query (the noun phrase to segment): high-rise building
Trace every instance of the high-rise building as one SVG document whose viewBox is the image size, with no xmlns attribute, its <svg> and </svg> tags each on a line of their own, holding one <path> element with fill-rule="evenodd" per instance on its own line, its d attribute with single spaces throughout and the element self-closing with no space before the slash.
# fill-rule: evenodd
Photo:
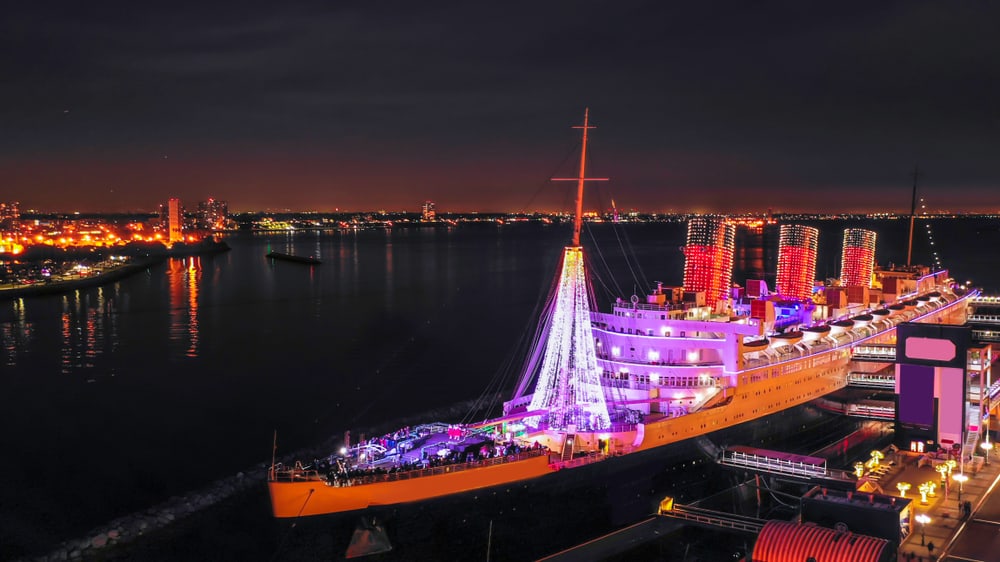
<svg viewBox="0 0 1000 562">
<path fill-rule="evenodd" d="M 875 249 L 877 232 L 864 229 L 850 228 L 844 230 L 841 269 L 841 282 L 843 286 L 861 286 L 871 288 L 872 276 L 874 269 Z"/>
<path fill-rule="evenodd" d="M 210 198 L 206 201 L 198 202 L 197 222 L 198 228 L 210 230 L 221 230 L 226 228 L 226 224 L 228 217 L 228 206 L 226 201 L 217 200 Z"/>
<path fill-rule="evenodd" d="M 16 230 L 17 223 L 19 219 L 19 202 L 0 202 L 0 231 L 7 230 Z"/>
<path fill-rule="evenodd" d="M 432 221 L 436 220 L 436 215 L 435 206 L 434 202 L 430 201 L 425 201 L 422 208 L 422 220 L 428 221 Z"/>
<path fill-rule="evenodd" d="M 776 289 L 779 295 L 786 298 L 800 300 L 806 300 L 811 297 L 815 278 L 819 231 L 815 228 L 801 225 L 781 225 L 779 233 L 778 263 L 776 283 Z"/>
<path fill-rule="evenodd" d="M 168 202 L 168 242 L 173 243 L 183 240 L 182 227 L 183 229 L 182 218 L 182 211 L 179 198 L 171 198 Z"/>
<path fill-rule="evenodd" d="M 706 304 L 714 304 L 727 295 L 731 286 L 734 255 L 736 226 L 720 219 L 694 218 L 688 222 L 687 241 L 685 247 L 684 288 L 685 292 L 705 292 Z"/>
</svg>

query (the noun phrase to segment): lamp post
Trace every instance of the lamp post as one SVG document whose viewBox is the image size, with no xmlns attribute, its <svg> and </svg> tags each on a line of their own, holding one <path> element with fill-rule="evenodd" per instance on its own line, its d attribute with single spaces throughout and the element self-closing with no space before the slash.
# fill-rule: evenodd
<svg viewBox="0 0 1000 562">
<path fill-rule="evenodd" d="M 968 480 L 968 476 L 963 473 L 957 474 L 952 477 L 959 482 L 960 488 L 958 494 L 958 501 L 960 505 L 962 500 L 961 501 L 964 486 L 964 482 Z"/>
<path fill-rule="evenodd" d="M 916 521 L 921 524 L 921 546 L 925 546 L 925 527 L 927 523 L 931 522 L 931 518 L 925 514 L 921 514 L 916 516 Z"/>
<path fill-rule="evenodd" d="M 989 453 L 993 448 L 993 444 L 987 439 L 982 442 L 980 446 L 983 450 L 985 455 L 985 465 L 989 466 Z"/>
</svg>

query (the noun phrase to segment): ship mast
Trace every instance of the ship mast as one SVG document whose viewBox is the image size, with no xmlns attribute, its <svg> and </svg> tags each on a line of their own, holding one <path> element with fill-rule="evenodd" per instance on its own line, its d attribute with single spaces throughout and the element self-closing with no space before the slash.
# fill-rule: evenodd
<svg viewBox="0 0 1000 562">
<path fill-rule="evenodd" d="M 545 316 L 543 331 L 545 335 L 542 347 L 532 353 L 531 365 L 539 365 L 537 380 L 528 410 L 545 414 L 526 417 L 524 422 L 530 426 L 569 433 L 580 431 L 603 431 L 610 427 L 610 418 L 597 363 L 594 339 L 591 329 L 590 298 L 580 237 L 582 222 L 582 204 L 585 181 L 608 179 L 585 177 L 587 131 L 593 127 L 589 125 L 589 109 L 584 118 L 583 131 L 583 141 L 578 178 L 552 178 L 561 181 L 577 181 L 576 208 L 572 246 L 565 247 L 561 272 Z"/>
<path fill-rule="evenodd" d="M 588 137 L 588 130 L 597 127 L 589 125 L 589 108 L 585 108 L 584 123 L 582 126 L 574 126 L 573 128 L 583 130 L 581 154 L 580 153 L 579 175 L 575 178 L 553 178 L 552 181 L 577 181 L 577 192 L 575 205 L 574 226 L 572 246 L 577 247 L 581 246 L 580 237 L 582 226 L 582 216 L 584 189 L 584 185 L 586 181 L 607 181 L 609 178 L 588 178 L 585 176 L 586 156 Z"/>
</svg>

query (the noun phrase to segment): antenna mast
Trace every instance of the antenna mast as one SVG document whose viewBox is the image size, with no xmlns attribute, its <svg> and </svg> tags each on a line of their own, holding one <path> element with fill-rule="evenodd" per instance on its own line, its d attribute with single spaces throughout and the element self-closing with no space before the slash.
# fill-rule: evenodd
<svg viewBox="0 0 1000 562">
<path fill-rule="evenodd" d="M 912 247 L 913 243 L 914 225 L 917 197 L 917 182 L 919 174 L 918 166 L 915 166 L 913 173 L 913 184 L 911 204 L 911 209 L 909 225 L 909 231 L 907 257 L 906 266 L 911 267 Z"/>
<path fill-rule="evenodd" d="M 589 108 L 585 108 L 584 124 L 581 126 L 574 126 L 575 129 L 582 129 L 583 133 L 581 153 L 579 169 L 579 174 L 577 178 L 553 178 L 552 181 L 578 181 L 575 211 L 573 240 L 572 244 L 575 248 L 580 246 L 580 236 L 582 224 L 582 211 L 584 188 L 584 181 L 607 181 L 609 178 L 586 178 L 585 173 L 587 143 L 588 139 L 588 130 L 597 127 L 589 125 Z"/>
</svg>

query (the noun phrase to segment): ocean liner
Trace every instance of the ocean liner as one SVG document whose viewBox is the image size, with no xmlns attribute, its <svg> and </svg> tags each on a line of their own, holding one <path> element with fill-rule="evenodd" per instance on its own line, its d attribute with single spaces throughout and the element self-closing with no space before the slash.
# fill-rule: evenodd
<svg viewBox="0 0 1000 562">
<path fill-rule="evenodd" d="M 285 518 L 327 514 L 430 499 L 532 479 L 566 477 L 562 472 L 600 463 L 618 463 L 646 452 L 756 420 L 806 403 L 846 387 L 849 365 L 856 347 L 894 344 L 896 327 L 903 322 L 964 323 L 967 299 L 977 293 L 952 284 L 946 271 L 889 274 L 878 306 L 865 289 L 861 305 L 822 308 L 840 313 L 821 320 L 810 296 L 815 270 L 815 233 L 808 227 L 782 227 L 776 295 L 769 295 L 765 285 L 757 282 L 738 295 L 727 278 L 732 269 L 732 225 L 698 218 L 689 223 L 685 284 L 693 291 L 658 286 L 645 298 L 618 299 L 607 313 L 594 310 L 580 242 L 582 200 L 585 174 L 589 114 L 585 113 L 579 170 L 572 244 L 564 249 L 560 274 L 548 299 L 533 346 L 512 399 L 504 404 L 503 416 L 475 424 L 430 424 L 406 428 L 345 447 L 328 458 L 290 465 L 273 462 L 267 479 L 274 517 Z M 869 280 L 874 249 L 852 248 L 851 266 L 867 262 Z"/>
</svg>

